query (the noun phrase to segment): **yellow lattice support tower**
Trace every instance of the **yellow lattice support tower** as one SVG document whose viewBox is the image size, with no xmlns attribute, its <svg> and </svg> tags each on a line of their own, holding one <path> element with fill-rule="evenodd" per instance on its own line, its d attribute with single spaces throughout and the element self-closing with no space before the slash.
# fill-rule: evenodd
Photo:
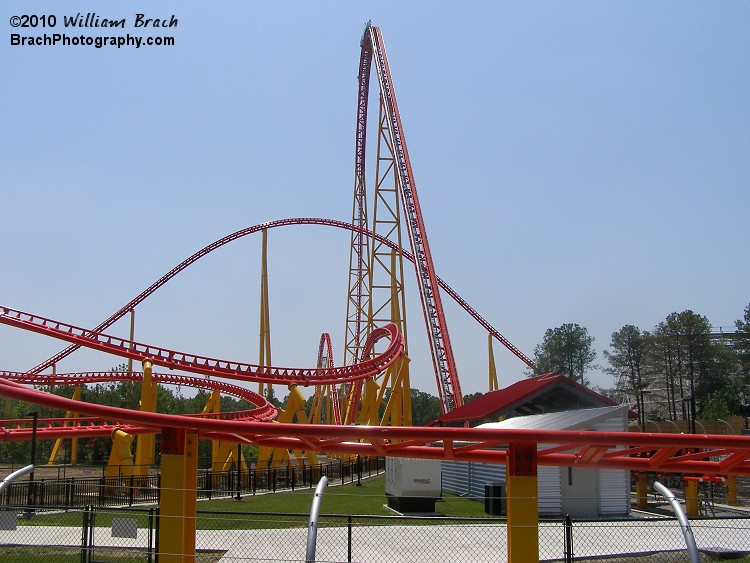
<svg viewBox="0 0 750 563">
<path fill-rule="evenodd" d="M 361 300 L 360 321 L 366 315 L 366 330 L 356 348 L 348 338 L 345 363 L 356 363 L 365 338 L 376 326 L 392 322 L 397 323 L 399 330 L 404 337 L 404 355 L 408 354 L 407 342 L 405 297 L 403 285 L 403 255 L 396 253 L 387 245 L 372 237 L 369 241 L 369 253 L 366 270 L 367 280 L 360 285 L 369 291 L 367 298 Z M 402 246 L 401 225 L 401 207 L 398 181 L 387 119 L 381 94 L 379 109 L 377 135 L 377 155 L 375 170 L 374 202 L 371 232 Z M 363 415 L 356 412 L 359 397 L 363 383 L 349 384 L 343 405 L 344 423 L 349 424 L 362 419 Z M 380 391 L 372 396 L 372 386 L 365 386 L 362 401 L 362 410 L 368 412 L 363 417 L 370 420 L 373 407 L 371 402 L 377 400 L 377 396 L 383 396 Z M 393 317 L 393 305 L 395 301 L 400 313 L 399 321 Z M 356 300 L 350 289 L 349 306 Z M 359 187 L 364 190 L 364 180 L 360 179 Z M 362 193 L 355 191 L 355 210 L 357 198 Z M 347 319 L 350 324 L 353 315 L 348 315 Z M 386 383 L 384 377 L 381 386 Z"/>
<path fill-rule="evenodd" d="M 138 476 L 147 476 L 149 471 L 149 467 L 155 463 L 155 434 L 148 433 L 146 434 L 140 434 L 136 442 L 136 448 L 134 474 Z M 152 379 L 152 363 L 149 359 L 142 362 L 143 368 L 143 377 L 141 388 L 140 410 L 143 412 L 156 412 L 157 394 L 157 385 Z"/>
<path fill-rule="evenodd" d="M 409 359 L 405 352 L 401 357 L 388 368 L 381 378 L 379 383 L 373 380 L 369 380 L 365 383 L 361 410 L 357 419 L 359 425 L 373 425 L 412 426 L 409 373 Z M 391 251 L 391 266 L 390 270 L 391 282 L 390 317 L 389 321 L 399 326 L 403 326 L 399 296 L 399 285 L 397 279 L 397 256 L 395 251 Z M 386 390 L 390 390 L 390 395 L 382 418 L 379 417 L 380 405 L 384 402 Z"/>
</svg>

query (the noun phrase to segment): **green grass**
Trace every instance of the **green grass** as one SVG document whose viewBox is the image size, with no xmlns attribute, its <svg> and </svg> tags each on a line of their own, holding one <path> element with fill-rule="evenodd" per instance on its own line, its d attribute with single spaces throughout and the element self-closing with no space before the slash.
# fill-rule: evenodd
<svg viewBox="0 0 750 563">
<path fill-rule="evenodd" d="M 268 527 L 307 526 L 315 488 L 305 488 L 294 491 L 248 495 L 243 495 L 241 502 L 230 498 L 198 502 L 198 529 L 247 529 Z M 321 515 L 345 515 L 390 516 L 395 514 L 386 507 L 385 477 L 382 475 L 362 480 L 359 486 L 355 483 L 329 486 L 323 494 L 320 510 Z M 477 502 L 445 493 L 442 500 L 436 502 L 436 512 L 447 517 L 487 518 L 483 502 Z M 111 508 L 101 508 L 96 510 L 95 526 L 109 528 L 113 517 L 136 519 L 139 528 L 148 528 L 148 508 L 133 511 Z M 82 526 L 82 515 L 78 513 L 62 513 L 52 514 L 38 513 L 29 518 L 19 518 L 19 525 Z M 271 515 L 300 514 L 304 516 L 290 518 L 270 516 L 240 518 L 227 513 L 266 513 Z M 207 512 L 226 513 L 222 514 L 206 514 Z"/>
<path fill-rule="evenodd" d="M 371 515 L 380 516 L 395 515 L 392 511 L 385 507 L 387 503 L 385 492 L 385 477 L 381 475 L 360 481 L 362 485 L 350 484 L 328 487 L 322 497 L 320 513 L 328 515 Z M 292 492 L 281 492 L 269 494 L 244 496 L 242 501 L 229 499 L 202 501 L 198 503 L 198 511 L 292 513 L 309 514 L 315 489 L 303 489 Z M 443 500 L 436 503 L 436 512 L 449 517 L 486 517 L 483 502 L 478 502 L 444 493 Z"/>
<path fill-rule="evenodd" d="M 63 547 L 28 546 L 10 546 L 3 548 L 0 563 L 8 562 L 17 563 L 37 563 L 41 560 L 53 561 L 57 563 L 79 563 L 81 559 L 81 548 Z M 122 563 L 143 563 L 146 559 L 146 554 L 138 550 L 96 548 L 95 553 L 98 561 L 104 561 Z M 99 559 L 103 556 L 107 559 Z"/>
<path fill-rule="evenodd" d="M 24 546 L 4 546 L 0 555 L 0 563 L 36 563 L 40 561 L 52 561 L 56 563 L 80 563 L 82 555 L 82 548 L 64 547 Z M 102 563 L 142 563 L 147 560 L 147 554 L 144 550 L 129 548 L 105 548 L 97 547 L 91 551 L 95 561 Z M 215 563 L 220 560 L 224 552 L 208 551 L 197 551 L 195 559 L 196 563 Z"/>
<path fill-rule="evenodd" d="M 18 526 L 49 526 L 72 527 L 82 527 L 83 523 L 83 514 L 77 511 L 69 512 L 52 513 L 38 512 L 29 517 L 23 516 L 19 516 L 17 523 Z M 148 528 L 148 508 L 142 511 L 138 510 L 131 511 L 126 509 L 110 508 L 100 508 L 95 511 L 95 521 L 94 523 L 96 527 L 111 527 L 112 523 L 112 518 L 131 518 L 136 520 L 139 528 Z"/>
</svg>

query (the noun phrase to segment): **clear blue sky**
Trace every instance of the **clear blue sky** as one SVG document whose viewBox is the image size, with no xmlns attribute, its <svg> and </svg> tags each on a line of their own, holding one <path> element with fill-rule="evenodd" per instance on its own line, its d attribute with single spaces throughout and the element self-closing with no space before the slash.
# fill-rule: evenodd
<svg viewBox="0 0 750 563">
<path fill-rule="evenodd" d="M 750 299 L 747 232 L 750 203 L 750 4 L 743 2 L 522 2 L 418 3 L 101 0 L 51 1 L 5 0 L 0 11 L 3 116 L 0 137 L 0 188 L 2 192 L 0 303 L 83 326 L 94 326 L 200 247 L 236 230 L 270 220 L 297 216 L 351 219 L 357 73 L 360 35 L 370 18 L 384 34 L 437 273 L 529 357 L 547 329 L 574 322 L 590 330 L 601 364 L 612 333 L 628 323 L 650 330 L 671 312 L 691 309 L 725 328 L 741 316 Z M 257 360 L 260 237 L 227 246 L 169 284 L 137 310 L 136 340 L 244 362 Z M 338 359 L 342 356 L 349 240 L 345 233 L 310 226 L 269 233 L 273 363 L 292 366 L 314 365 L 320 332 L 331 332 Z M 127 18 L 129 34 L 174 35 L 177 45 L 163 48 L 11 47 L 10 34 L 42 34 L 9 26 L 11 15 L 54 13 L 63 33 L 62 18 L 80 12 L 111 19 Z M 456 306 L 446 301 L 446 312 L 464 393 L 487 390 L 486 334 Z M 26 370 L 63 347 L 61 343 L 0 326 L 0 369 Z M 412 385 L 436 395 L 412 270 L 408 272 Z M 121 360 L 81 351 L 58 366 L 59 372 L 107 369 Z M 523 378 L 524 365 L 496 343 L 495 352 L 502 386 Z M 139 31 L 129 27 L 138 11 L 149 17 L 179 18 L 176 29 Z M 593 383 L 610 387 L 610 377 L 591 372 Z M 109 30 L 67 30 L 90 37 Z M 110 331 L 126 337 L 125 320 Z"/>
</svg>

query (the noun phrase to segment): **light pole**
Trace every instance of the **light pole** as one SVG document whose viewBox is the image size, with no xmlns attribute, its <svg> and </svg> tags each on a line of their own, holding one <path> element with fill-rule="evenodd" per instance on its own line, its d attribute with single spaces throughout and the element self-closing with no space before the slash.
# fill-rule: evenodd
<svg viewBox="0 0 750 563">
<path fill-rule="evenodd" d="M 242 454 L 241 449 L 241 443 L 237 442 L 237 482 L 236 501 L 242 501 L 241 492 L 241 458 Z"/>
<path fill-rule="evenodd" d="M 31 452 L 31 462 L 32 468 L 29 475 L 29 482 L 27 503 L 29 507 L 33 504 L 34 496 L 34 468 L 36 453 L 37 426 L 38 424 L 38 411 L 33 411 L 24 414 L 24 416 L 29 416 L 33 417 Z"/>
<path fill-rule="evenodd" d="M 695 409 L 695 400 L 694 395 L 690 396 L 681 398 L 682 404 L 687 403 L 688 407 L 688 413 L 689 429 L 691 434 L 696 434 Z"/>
</svg>

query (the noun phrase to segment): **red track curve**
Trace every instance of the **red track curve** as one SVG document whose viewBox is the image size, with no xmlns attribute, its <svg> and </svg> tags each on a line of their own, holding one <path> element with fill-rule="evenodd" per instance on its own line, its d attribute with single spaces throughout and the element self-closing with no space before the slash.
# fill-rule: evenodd
<svg viewBox="0 0 750 563">
<path fill-rule="evenodd" d="M 278 410 L 259 394 L 244 388 L 226 382 L 189 376 L 172 374 L 152 373 L 153 382 L 164 384 L 182 385 L 205 390 L 218 390 L 225 394 L 247 401 L 257 408 L 223 413 L 192 414 L 193 417 L 262 422 L 270 422 L 277 416 Z M 160 427 L 152 428 L 121 423 L 111 418 L 38 418 L 38 439 L 47 440 L 65 438 L 109 437 L 114 429 L 121 429 L 131 434 L 160 432 Z M 27 385 L 74 385 L 86 383 L 121 381 L 142 382 L 143 373 L 137 372 L 95 372 L 40 375 L 32 375 L 8 371 L 0 373 L 0 378 Z M 5 441 L 23 441 L 31 438 L 31 430 L 28 419 L 6 420 L 5 423 L 11 427 L 5 429 Z"/>
<path fill-rule="evenodd" d="M 183 386 L 205 390 L 217 390 L 227 395 L 246 401 L 255 407 L 254 409 L 224 413 L 197 414 L 193 416 L 206 416 L 259 421 L 264 422 L 270 421 L 276 418 L 278 410 L 261 395 L 246 388 L 222 381 L 184 375 L 159 373 L 154 372 L 151 376 L 154 383 Z M 83 372 L 42 375 L 18 372 L 0 371 L 0 378 L 27 385 L 41 385 L 45 386 L 64 385 L 74 385 L 118 381 L 143 382 L 143 372 L 110 371 L 106 372 Z"/>
<path fill-rule="evenodd" d="M 330 335 L 329 333 L 322 333 L 319 345 L 317 368 L 334 367 L 334 358 Z M 342 424 L 341 414 L 338 397 L 338 385 L 332 384 L 330 396 L 331 400 L 334 424 Z M 315 399 L 322 400 L 322 396 L 318 395 Z M 315 405 L 316 408 L 320 405 Z"/>
<path fill-rule="evenodd" d="M 139 361 L 150 360 L 153 364 L 200 374 L 244 381 L 291 385 L 330 384 L 363 379 L 375 376 L 394 362 L 403 351 L 403 338 L 393 323 L 376 329 L 368 336 L 364 354 L 368 355 L 376 342 L 383 338 L 389 338 L 390 342 L 385 351 L 370 359 L 363 359 L 360 363 L 342 367 L 314 368 L 291 368 L 257 365 L 185 353 L 127 340 L 6 307 L 0 305 L 0 323 L 41 334 L 107 353 Z"/>
<path fill-rule="evenodd" d="M 494 463 L 505 463 L 507 452 L 500 446 L 510 443 L 543 444 L 550 446 L 539 450 L 537 463 L 541 465 L 593 467 L 659 472 L 750 475 L 750 438 L 739 436 L 726 436 L 616 432 L 527 430 L 502 430 L 478 428 L 422 427 L 383 427 L 290 424 L 227 420 L 137 411 L 76 401 L 0 379 L 0 395 L 52 408 L 86 413 L 94 416 L 148 428 L 181 428 L 197 432 L 203 438 L 242 442 L 263 446 L 300 450 L 309 450 L 378 456 L 413 457 Z M 8 440 L 12 431 L 5 429 L 0 439 Z"/>
<path fill-rule="evenodd" d="M 108 328 L 145 300 L 175 276 L 200 259 L 215 250 L 231 242 L 263 230 L 294 225 L 319 225 L 338 228 L 362 234 L 373 238 L 392 249 L 402 252 L 404 257 L 413 262 L 414 258 L 410 253 L 391 241 L 369 231 L 343 221 L 320 218 L 289 218 L 264 223 L 236 231 L 206 246 L 176 266 L 116 312 L 90 331 L 99 333 Z M 439 277 L 438 284 L 473 318 L 500 342 L 529 367 L 534 368 L 534 363 L 497 330 Z M 38 373 L 52 366 L 79 348 L 81 344 L 77 343 L 70 346 L 31 369 L 28 373 Z"/>
</svg>

